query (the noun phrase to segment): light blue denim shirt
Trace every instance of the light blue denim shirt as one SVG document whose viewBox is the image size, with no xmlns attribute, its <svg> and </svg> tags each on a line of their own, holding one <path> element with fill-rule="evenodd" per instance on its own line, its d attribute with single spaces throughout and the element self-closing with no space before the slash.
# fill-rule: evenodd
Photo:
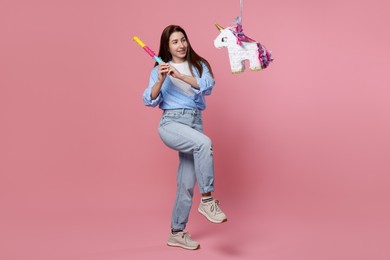
<svg viewBox="0 0 390 260">
<path fill-rule="evenodd" d="M 204 96 L 211 94 L 215 82 L 209 70 L 205 64 L 202 64 L 203 70 L 202 77 L 200 77 L 198 71 L 194 68 L 192 69 L 195 76 L 197 80 L 198 85 L 200 88 L 199 90 L 192 88 L 194 95 L 190 96 L 174 85 L 168 76 L 166 78 L 162 86 L 159 94 L 157 98 L 153 100 L 151 98 L 151 91 L 153 86 L 158 79 L 158 66 L 154 67 L 151 72 L 149 82 L 148 88 L 144 91 L 143 96 L 143 100 L 145 105 L 154 107 L 158 105 L 160 109 L 176 109 L 185 108 L 203 110 L 205 109 L 206 105 Z"/>
</svg>

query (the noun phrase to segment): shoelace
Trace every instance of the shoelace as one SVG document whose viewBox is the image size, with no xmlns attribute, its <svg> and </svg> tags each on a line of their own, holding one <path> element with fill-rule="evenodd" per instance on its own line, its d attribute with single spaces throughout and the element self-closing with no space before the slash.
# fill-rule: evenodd
<svg viewBox="0 0 390 260">
<path fill-rule="evenodd" d="M 219 209 L 219 204 L 220 204 L 219 200 L 214 200 L 212 205 L 210 206 L 215 208 L 215 214 L 218 214 L 222 212 L 220 208 Z"/>
<path fill-rule="evenodd" d="M 184 239 L 187 241 L 188 240 L 189 241 L 193 241 L 189 233 L 187 232 L 183 232 L 182 237 Z"/>
<path fill-rule="evenodd" d="M 220 208 L 219 207 L 220 202 L 217 200 L 215 200 L 216 210 L 217 212 L 221 212 Z"/>
</svg>

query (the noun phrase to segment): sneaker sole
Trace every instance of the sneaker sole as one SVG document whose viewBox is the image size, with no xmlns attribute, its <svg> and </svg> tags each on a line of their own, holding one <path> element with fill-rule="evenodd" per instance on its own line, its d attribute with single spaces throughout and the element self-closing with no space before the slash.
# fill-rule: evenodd
<svg viewBox="0 0 390 260">
<path fill-rule="evenodd" d="M 200 208 L 198 208 L 198 212 L 204 216 L 211 222 L 217 224 L 218 224 L 222 223 L 227 222 L 227 218 L 224 219 L 220 221 L 212 219 Z"/>
<path fill-rule="evenodd" d="M 176 243 L 171 242 L 167 242 L 167 245 L 173 247 L 178 247 L 189 250 L 196 250 L 200 248 L 200 245 L 199 245 L 196 247 L 191 247 Z"/>
</svg>

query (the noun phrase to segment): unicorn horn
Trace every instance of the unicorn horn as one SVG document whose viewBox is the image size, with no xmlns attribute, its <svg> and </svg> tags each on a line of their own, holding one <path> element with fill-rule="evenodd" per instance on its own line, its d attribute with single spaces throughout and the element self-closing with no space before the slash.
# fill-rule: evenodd
<svg viewBox="0 0 390 260">
<path fill-rule="evenodd" d="M 217 24 L 215 24 L 216 28 L 220 31 L 224 30 L 225 29 L 221 26 Z"/>
</svg>

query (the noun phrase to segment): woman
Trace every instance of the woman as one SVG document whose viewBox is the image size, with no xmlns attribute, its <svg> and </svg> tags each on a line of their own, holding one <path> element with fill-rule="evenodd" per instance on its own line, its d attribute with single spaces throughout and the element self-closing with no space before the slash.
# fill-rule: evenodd
<svg viewBox="0 0 390 260">
<path fill-rule="evenodd" d="M 169 25 L 162 33 L 160 43 L 159 56 L 168 63 L 156 63 L 151 72 L 149 84 L 143 95 L 145 106 L 157 106 L 164 111 L 159 126 L 159 134 L 163 142 L 169 147 L 179 152 L 179 164 L 177 176 L 177 189 L 176 198 L 172 215 L 171 230 L 168 245 L 181 247 L 187 249 L 198 249 L 199 245 L 196 241 L 192 240 L 189 234 L 184 231 L 188 220 L 192 202 L 194 188 L 197 181 L 202 198 L 198 210 L 203 215 L 210 221 L 214 223 L 221 223 L 227 221 L 226 215 L 221 211 L 218 201 L 213 198 L 211 194 L 214 190 L 214 171 L 212 141 L 203 133 L 202 112 L 205 108 L 205 96 L 210 95 L 214 84 L 213 74 L 209 63 L 195 52 L 192 48 L 185 31 L 179 25 Z"/>
</svg>

